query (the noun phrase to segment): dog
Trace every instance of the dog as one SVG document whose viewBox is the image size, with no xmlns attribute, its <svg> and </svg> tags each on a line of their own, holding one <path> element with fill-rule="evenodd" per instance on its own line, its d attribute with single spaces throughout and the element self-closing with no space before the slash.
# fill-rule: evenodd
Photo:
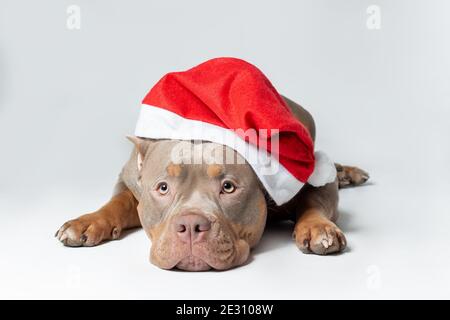
<svg viewBox="0 0 450 320">
<path fill-rule="evenodd" d="M 323 255 L 342 252 L 346 247 L 346 238 L 336 224 L 338 217 L 338 188 L 361 185 L 369 179 L 369 174 L 360 168 L 335 164 L 336 174 L 334 181 L 318 187 L 306 183 L 295 196 L 282 205 L 277 204 L 268 194 L 252 168 L 238 152 L 223 144 L 207 141 L 181 141 L 177 139 L 157 139 L 128 136 L 134 147 L 120 174 L 111 199 L 100 209 L 64 223 L 56 233 L 55 237 L 66 246 L 77 247 L 93 247 L 105 241 L 119 239 L 125 229 L 143 227 L 151 242 L 150 262 L 163 269 L 179 269 L 188 271 L 225 270 L 242 265 L 248 260 L 251 250 L 261 239 L 268 217 L 295 221 L 293 238 L 296 245 L 302 252 Z M 231 163 L 220 161 L 197 163 L 174 163 L 171 155 L 181 142 L 192 147 L 192 157 L 201 157 L 205 146 L 219 155 L 232 154 L 238 161 Z M 310 113 L 301 106 L 288 98 L 281 96 L 291 113 L 303 125 L 314 142 L 316 132 L 315 123 Z"/>
</svg>

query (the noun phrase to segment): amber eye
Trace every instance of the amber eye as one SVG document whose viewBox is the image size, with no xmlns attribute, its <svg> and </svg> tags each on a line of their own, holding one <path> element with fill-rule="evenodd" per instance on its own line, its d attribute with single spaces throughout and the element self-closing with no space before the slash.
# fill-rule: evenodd
<svg viewBox="0 0 450 320">
<path fill-rule="evenodd" d="M 164 195 L 168 193 L 169 189 L 168 184 L 166 182 L 162 182 L 158 184 L 157 191 L 162 195 Z"/>
<path fill-rule="evenodd" d="M 224 181 L 222 185 L 222 192 L 227 193 L 232 193 L 234 192 L 236 188 L 234 184 L 232 182 L 228 181 Z"/>
</svg>

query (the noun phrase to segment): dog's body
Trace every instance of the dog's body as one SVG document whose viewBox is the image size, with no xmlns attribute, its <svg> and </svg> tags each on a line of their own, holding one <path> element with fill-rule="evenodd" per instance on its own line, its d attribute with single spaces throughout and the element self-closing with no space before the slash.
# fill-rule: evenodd
<svg viewBox="0 0 450 320">
<path fill-rule="evenodd" d="M 358 185 L 368 180 L 368 174 L 358 168 L 336 165 L 338 173 L 336 180 L 322 187 L 304 186 L 296 196 L 284 205 L 278 206 L 267 196 L 250 166 L 241 159 L 244 164 L 196 164 L 173 164 L 168 156 L 178 140 L 156 140 L 128 137 L 136 145 L 130 158 L 123 168 L 111 200 L 97 211 L 67 222 L 57 232 L 56 237 L 67 246 L 94 246 L 105 240 L 118 239 L 124 229 L 142 226 L 152 241 L 151 262 L 162 268 L 170 269 L 175 267 L 186 270 L 228 269 L 243 264 L 248 258 L 250 249 L 258 243 L 264 230 L 267 214 L 284 219 L 291 219 L 295 221 L 293 236 L 299 249 L 304 253 L 326 254 L 340 252 L 347 246 L 343 232 L 336 226 L 339 186 Z M 309 132 L 313 140 L 315 136 L 315 124 L 310 114 L 299 105 L 284 97 L 293 114 Z M 205 142 L 210 147 L 234 153 L 239 159 L 240 155 L 221 145 Z M 199 152 L 193 144 L 194 153 Z"/>
</svg>

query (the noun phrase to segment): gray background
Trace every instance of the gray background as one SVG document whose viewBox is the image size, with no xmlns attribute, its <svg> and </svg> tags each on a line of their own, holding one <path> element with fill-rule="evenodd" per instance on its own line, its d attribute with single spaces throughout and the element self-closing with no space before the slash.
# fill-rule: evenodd
<svg viewBox="0 0 450 320">
<path fill-rule="evenodd" d="M 449 141 L 450 97 L 450 3 L 446 1 L 367 1 L 363 0 L 277 1 L 150 1 L 62 0 L 24 1 L 0 0 L 0 226 L 0 297 L 73 298 L 383 298 L 450 297 L 449 210 L 448 206 L 450 145 Z M 349 250 L 340 256 L 322 257 L 301 254 L 290 239 L 291 225 L 276 226 L 267 231 L 250 264 L 225 273 L 187 273 L 161 271 L 147 262 L 149 243 L 142 231 L 131 232 L 125 239 L 90 249 L 70 249 L 62 247 L 51 235 L 66 220 L 95 209 L 108 199 L 116 177 L 132 147 L 124 136 L 133 132 L 141 100 L 153 84 L 166 72 L 185 69 L 216 56 L 233 56 L 245 59 L 261 68 L 279 91 L 309 109 L 315 117 L 318 129 L 317 146 L 339 162 L 358 165 L 371 173 L 371 183 L 367 187 L 341 191 L 341 226 L 349 240 Z M 66 28 L 67 7 L 73 4 L 81 7 L 81 30 L 70 30 Z M 381 30 L 369 30 L 366 25 L 368 5 L 377 4 L 381 10 Z M 215 284 L 207 290 L 192 290 L 199 282 Z"/>
</svg>

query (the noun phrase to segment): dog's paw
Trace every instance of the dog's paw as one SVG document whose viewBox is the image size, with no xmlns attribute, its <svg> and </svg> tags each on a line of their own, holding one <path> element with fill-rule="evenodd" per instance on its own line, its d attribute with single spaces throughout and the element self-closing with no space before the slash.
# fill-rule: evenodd
<svg viewBox="0 0 450 320">
<path fill-rule="evenodd" d="M 339 187 L 342 188 L 350 186 L 357 186 L 362 184 L 366 182 L 369 178 L 369 174 L 363 170 L 357 167 L 344 166 L 336 163 L 335 166 L 337 171 L 337 175 L 339 183 Z"/>
<path fill-rule="evenodd" d="M 304 253 L 312 253 L 320 255 L 323 255 L 340 252 L 344 250 L 346 246 L 346 239 L 342 231 L 331 221 L 323 221 L 319 222 L 305 222 L 297 225 L 293 235 L 295 241 L 298 248 Z"/>
<path fill-rule="evenodd" d="M 100 244 L 103 240 L 116 239 L 120 236 L 120 230 L 116 227 L 112 227 L 106 220 L 92 214 L 88 214 L 67 222 L 61 226 L 54 236 L 66 246 L 76 247 L 79 246 L 94 246 Z"/>
</svg>

